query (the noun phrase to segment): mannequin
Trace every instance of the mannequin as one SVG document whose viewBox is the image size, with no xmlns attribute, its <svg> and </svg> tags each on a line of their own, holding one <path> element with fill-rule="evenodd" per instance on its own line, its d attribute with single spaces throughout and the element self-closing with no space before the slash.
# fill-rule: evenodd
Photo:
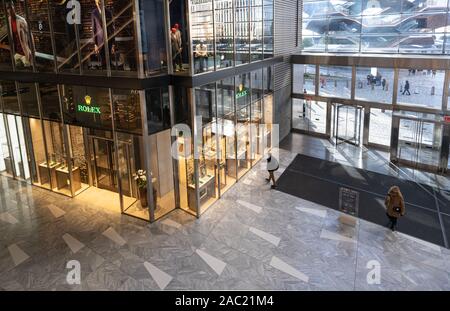
<svg viewBox="0 0 450 311">
<path fill-rule="evenodd" d="M 101 5 L 103 0 L 95 0 L 95 8 L 92 10 L 91 15 L 92 35 L 94 44 L 94 53 L 98 56 L 102 66 L 106 66 L 105 47 L 107 40 L 106 35 L 111 36 L 113 35 L 115 30 L 114 23 L 111 23 L 107 28 L 107 35 L 103 29 L 102 10 Z M 115 38 L 110 40 L 109 51 L 110 59 L 112 59 L 116 49 L 114 42 Z M 112 11 L 106 8 L 105 7 L 106 23 L 108 23 L 112 20 L 113 16 Z"/>
<path fill-rule="evenodd" d="M 207 71 L 208 67 L 207 63 L 208 59 L 208 50 L 207 46 L 204 41 L 205 40 L 200 40 L 200 43 L 196 45 L 195 52 L 195 56 L 199 63 L 199 71 L 197 72 L 202 72 Z"/>
<path fill-rule="evenodd" d="M 171 33 L 170 35 L 172 52 L 172 56 L 174 71 L 178 72 L 178 71 L 182 70 L 182 57 L 181 52 L 182 54 L 182 48 L 180 44 L 180 40 L 178 40 L 177 33 L 177 29 L 175 28 L 171 28 Z"/>
</svg>

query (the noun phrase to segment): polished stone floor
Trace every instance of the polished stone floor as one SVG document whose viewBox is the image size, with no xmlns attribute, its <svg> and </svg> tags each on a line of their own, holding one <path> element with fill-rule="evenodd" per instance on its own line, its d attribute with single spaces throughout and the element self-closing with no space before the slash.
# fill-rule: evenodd
<svg viewBox="0 0 450 311">
<path fill-rule="evenodd" d="M 338 212 L 271 189 L 264 179 L 267 175 L 260 163 L 198 219 L 178 210 L 152 224 L 68 198 L 0 176 L 0 288 L 4 290 L 200 290 L 210 289 L 303 290 L 450 290 L 450 250 L 400 234 L 362 220 L 345 217 Z M 73 285 L 66 283 L 69 270 L 66 263 L 76 259 L 81 265 L 81 283 Z M 280 150 L 281 163 L 277 178 L 294 158 L 296 154 L 286 150 Z M 367 279 L 373 265 L 380 267 L 380 284 L 368 284 Z"/>
</svg>

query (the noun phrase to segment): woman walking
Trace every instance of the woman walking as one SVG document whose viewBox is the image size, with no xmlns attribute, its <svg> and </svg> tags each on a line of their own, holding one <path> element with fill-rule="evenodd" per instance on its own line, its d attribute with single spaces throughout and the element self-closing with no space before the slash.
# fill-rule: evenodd
<svg viewBox="0 0 450 311">
<path fill-rule="evenodd" d="M 395 231 L 397 225 L 397 221 L 400 217 L 405 215 L 405 210 L 404 199 L 402 194 L 398 186 L 392 186 L 389 190 L 388 194 L 385 200 L 386 214 L 389 220 L 388 227 L 393 231 Z"/>
</svg>

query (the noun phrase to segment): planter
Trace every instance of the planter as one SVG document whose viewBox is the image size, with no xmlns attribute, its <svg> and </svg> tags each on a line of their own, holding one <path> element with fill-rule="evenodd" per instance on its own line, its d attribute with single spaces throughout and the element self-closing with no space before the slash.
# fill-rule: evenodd
<svg viewBox="0 0 450 311">
<path fill-rule="evenodd" d="M 146 187 L 144 188 L 137 188 L 139 189 L 139 193 L 140 203 L 143 208 L 149 207 L 148 206 L 147 193 L 147 189 Z"/>
</svg>

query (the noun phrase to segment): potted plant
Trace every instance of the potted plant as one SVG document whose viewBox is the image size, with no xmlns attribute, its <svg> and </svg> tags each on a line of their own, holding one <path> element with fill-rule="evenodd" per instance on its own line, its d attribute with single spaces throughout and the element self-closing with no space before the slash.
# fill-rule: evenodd
<svg viewBox="0 0 450 311">
<path fill-rule="evenodd" d="M 135 181 L 136 180 L 138 188 L 140 201 L 141 206 L 144 208 L 148 207 L 147 194 L 147 180 L 146 171 L 142 170 L 138 170 L 134 176 Z"/>
</svg>

